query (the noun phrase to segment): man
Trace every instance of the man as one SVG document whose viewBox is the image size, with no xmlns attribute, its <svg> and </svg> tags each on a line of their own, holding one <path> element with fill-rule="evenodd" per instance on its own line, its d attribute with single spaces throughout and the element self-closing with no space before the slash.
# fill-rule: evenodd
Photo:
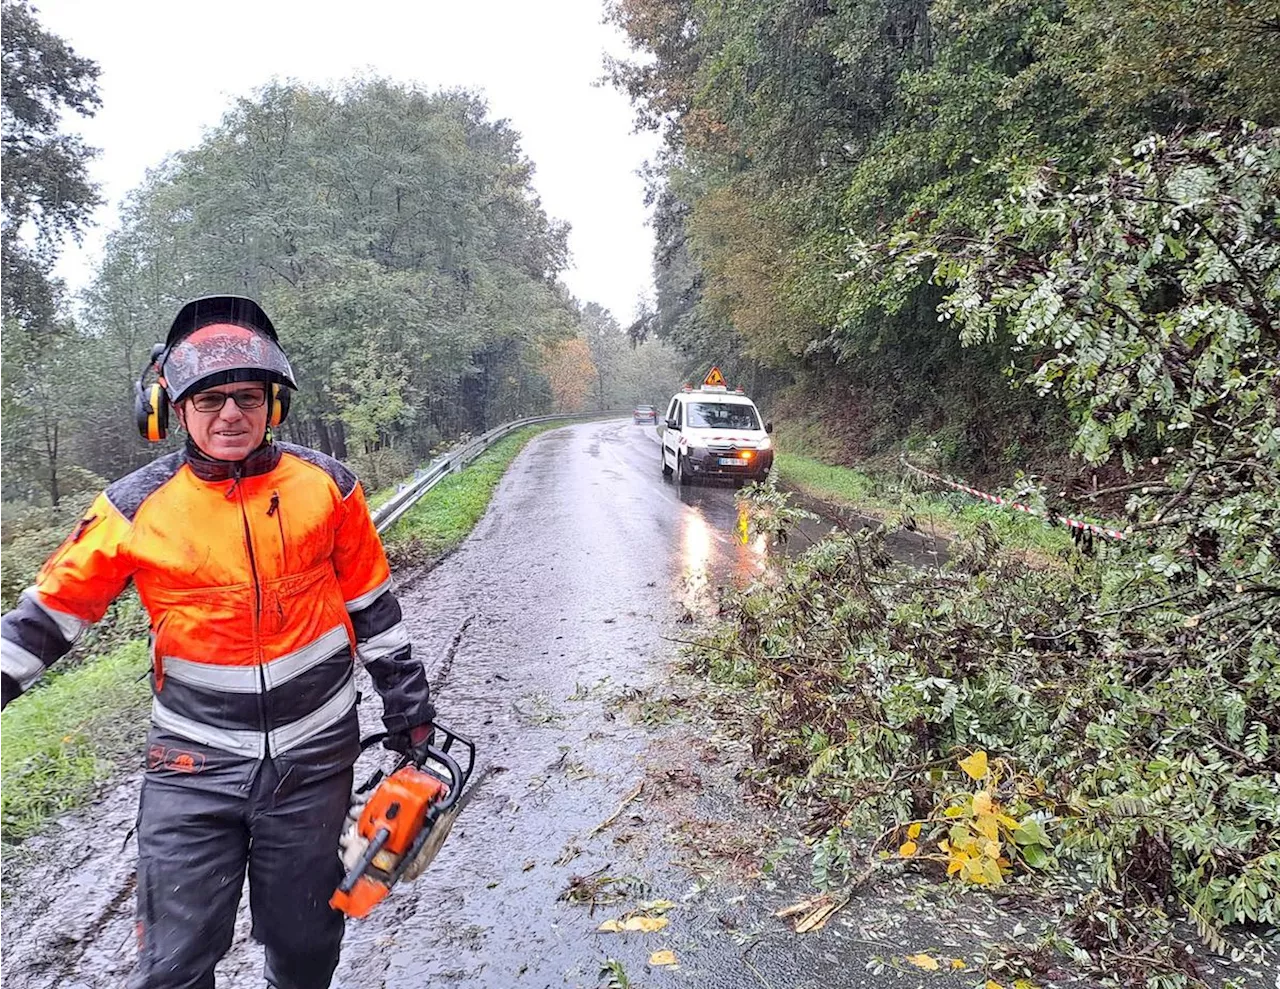
<svg viewBox="0 0 1280 989">
<path fill-rule="evenodd" d="M 423 667 L 413 658 L 385 556 L 357 478 L 338 461 L 315 451 L 272 441 L 268 425 L 283 420 L 295 379 L 266 312 L 249 299 L 219 295 L 183 306 L 154 362 L 162 384 L 147 397 L 139 382 L 139 427 L 154 440 L 163 437 L 170 402 L 187 434 L 186 446 L 108 486 L 42 569 L 15 609 L 0 622 L 3 705 L 31 686 L 133 580 L 151 619 L 153 703 L 138 821 L 137 965 L 133 989 L 208 989 L 215 965 L 228 948 L 247 867 L 254 937 L 265 945 L 267 981 L 278 989 L 321 989 L 330 985 L 343 933 L 343 917 L 327 904 L 342 875 L 338 852 L 359 744 L 352 655 L 361 659 L 383 701 L 385 727 L 401 747 L 425 743 L 434 713 Z"/>
</svg>

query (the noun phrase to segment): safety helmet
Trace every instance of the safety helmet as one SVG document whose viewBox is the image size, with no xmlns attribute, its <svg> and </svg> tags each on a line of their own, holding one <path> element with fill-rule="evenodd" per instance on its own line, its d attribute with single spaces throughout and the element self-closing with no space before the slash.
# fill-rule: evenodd
<svg viewBox="0 0 1280 989">
<path fill-rule="evenodd" d="M 280 346 L 274 325 L 258 303 L 240 296 L 219 295 L 195 299 L 185 304 L 174 319 L 164 343 L 153 346 L 148 366 L 136 385 L 135 418 L 141 437 L 153 442 L 164 439 L 168 431 L 169 408 L 196 390 L 233 382 L 265 380 L 268 384 L 269 426 L 279 426 L 288 415 L 291 391 L 297 388 L 291 365 Z M 144 380 L 148 369 L 155 369 L 159 382 L 148 387 Z"/>
<path fill-rule="evenodd" d="M 262 380 L 296 389 L 292 368 L 279 343 L 272 321 L 257 303 L 247 298 L 232 296 L 209 296 L 188 302 L 179 312 L 170 329 L 158 369 L 170 401 L 175 404 L 198 388 L 244 380 Z"/>
</svg>

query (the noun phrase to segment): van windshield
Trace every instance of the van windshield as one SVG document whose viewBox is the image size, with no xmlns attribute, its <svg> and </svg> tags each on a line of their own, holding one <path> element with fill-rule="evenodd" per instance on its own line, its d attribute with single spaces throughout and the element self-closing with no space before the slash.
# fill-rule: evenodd
<svg viewBox="0 0 1280 989">
<path fill-rule="evenodd" d="M 692 402 L 687 404 L 687 425 L 696 428 L 737 429 L 757 430 L 761 427 L 754 407 L 744 404 L 709 402 Z"/>
</svg>

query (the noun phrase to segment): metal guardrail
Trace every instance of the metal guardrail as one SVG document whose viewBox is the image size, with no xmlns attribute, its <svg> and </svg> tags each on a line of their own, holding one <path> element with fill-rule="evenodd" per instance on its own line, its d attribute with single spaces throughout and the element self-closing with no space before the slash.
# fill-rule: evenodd
<svg viewBox="0 0 1280 989">
<path fill-rule="evenodd" d="M 460 471 L 496 442 L 514 431 L 527 426 L 548 422 L 566 420 L 585 420 L 629 414 L 627 410 L 606 410 L 594 412 L 555 414 L 515 420 L 496 427 L 444 454 L 427 466 L 416 471 L 412 477 L 399 485 L 395 495 L 386 503 L 371 513 L 377 531 L 382 534 L 397 521 L 427 492 L 449 474 Z"/>
</svg>

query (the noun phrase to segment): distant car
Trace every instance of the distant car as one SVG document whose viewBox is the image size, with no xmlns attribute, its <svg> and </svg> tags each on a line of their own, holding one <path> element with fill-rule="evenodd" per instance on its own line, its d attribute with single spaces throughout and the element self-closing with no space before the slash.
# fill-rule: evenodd
<svg viewBox="0 0 1280 989">
<path fill-rule="evenodd" d="M 633 411 L 633 423 L 638 424 L 648 422 L 656 425 L 658 418 L 658 413 L 656 408 L 650 405 L 637 405 Z"/>
</svg>

